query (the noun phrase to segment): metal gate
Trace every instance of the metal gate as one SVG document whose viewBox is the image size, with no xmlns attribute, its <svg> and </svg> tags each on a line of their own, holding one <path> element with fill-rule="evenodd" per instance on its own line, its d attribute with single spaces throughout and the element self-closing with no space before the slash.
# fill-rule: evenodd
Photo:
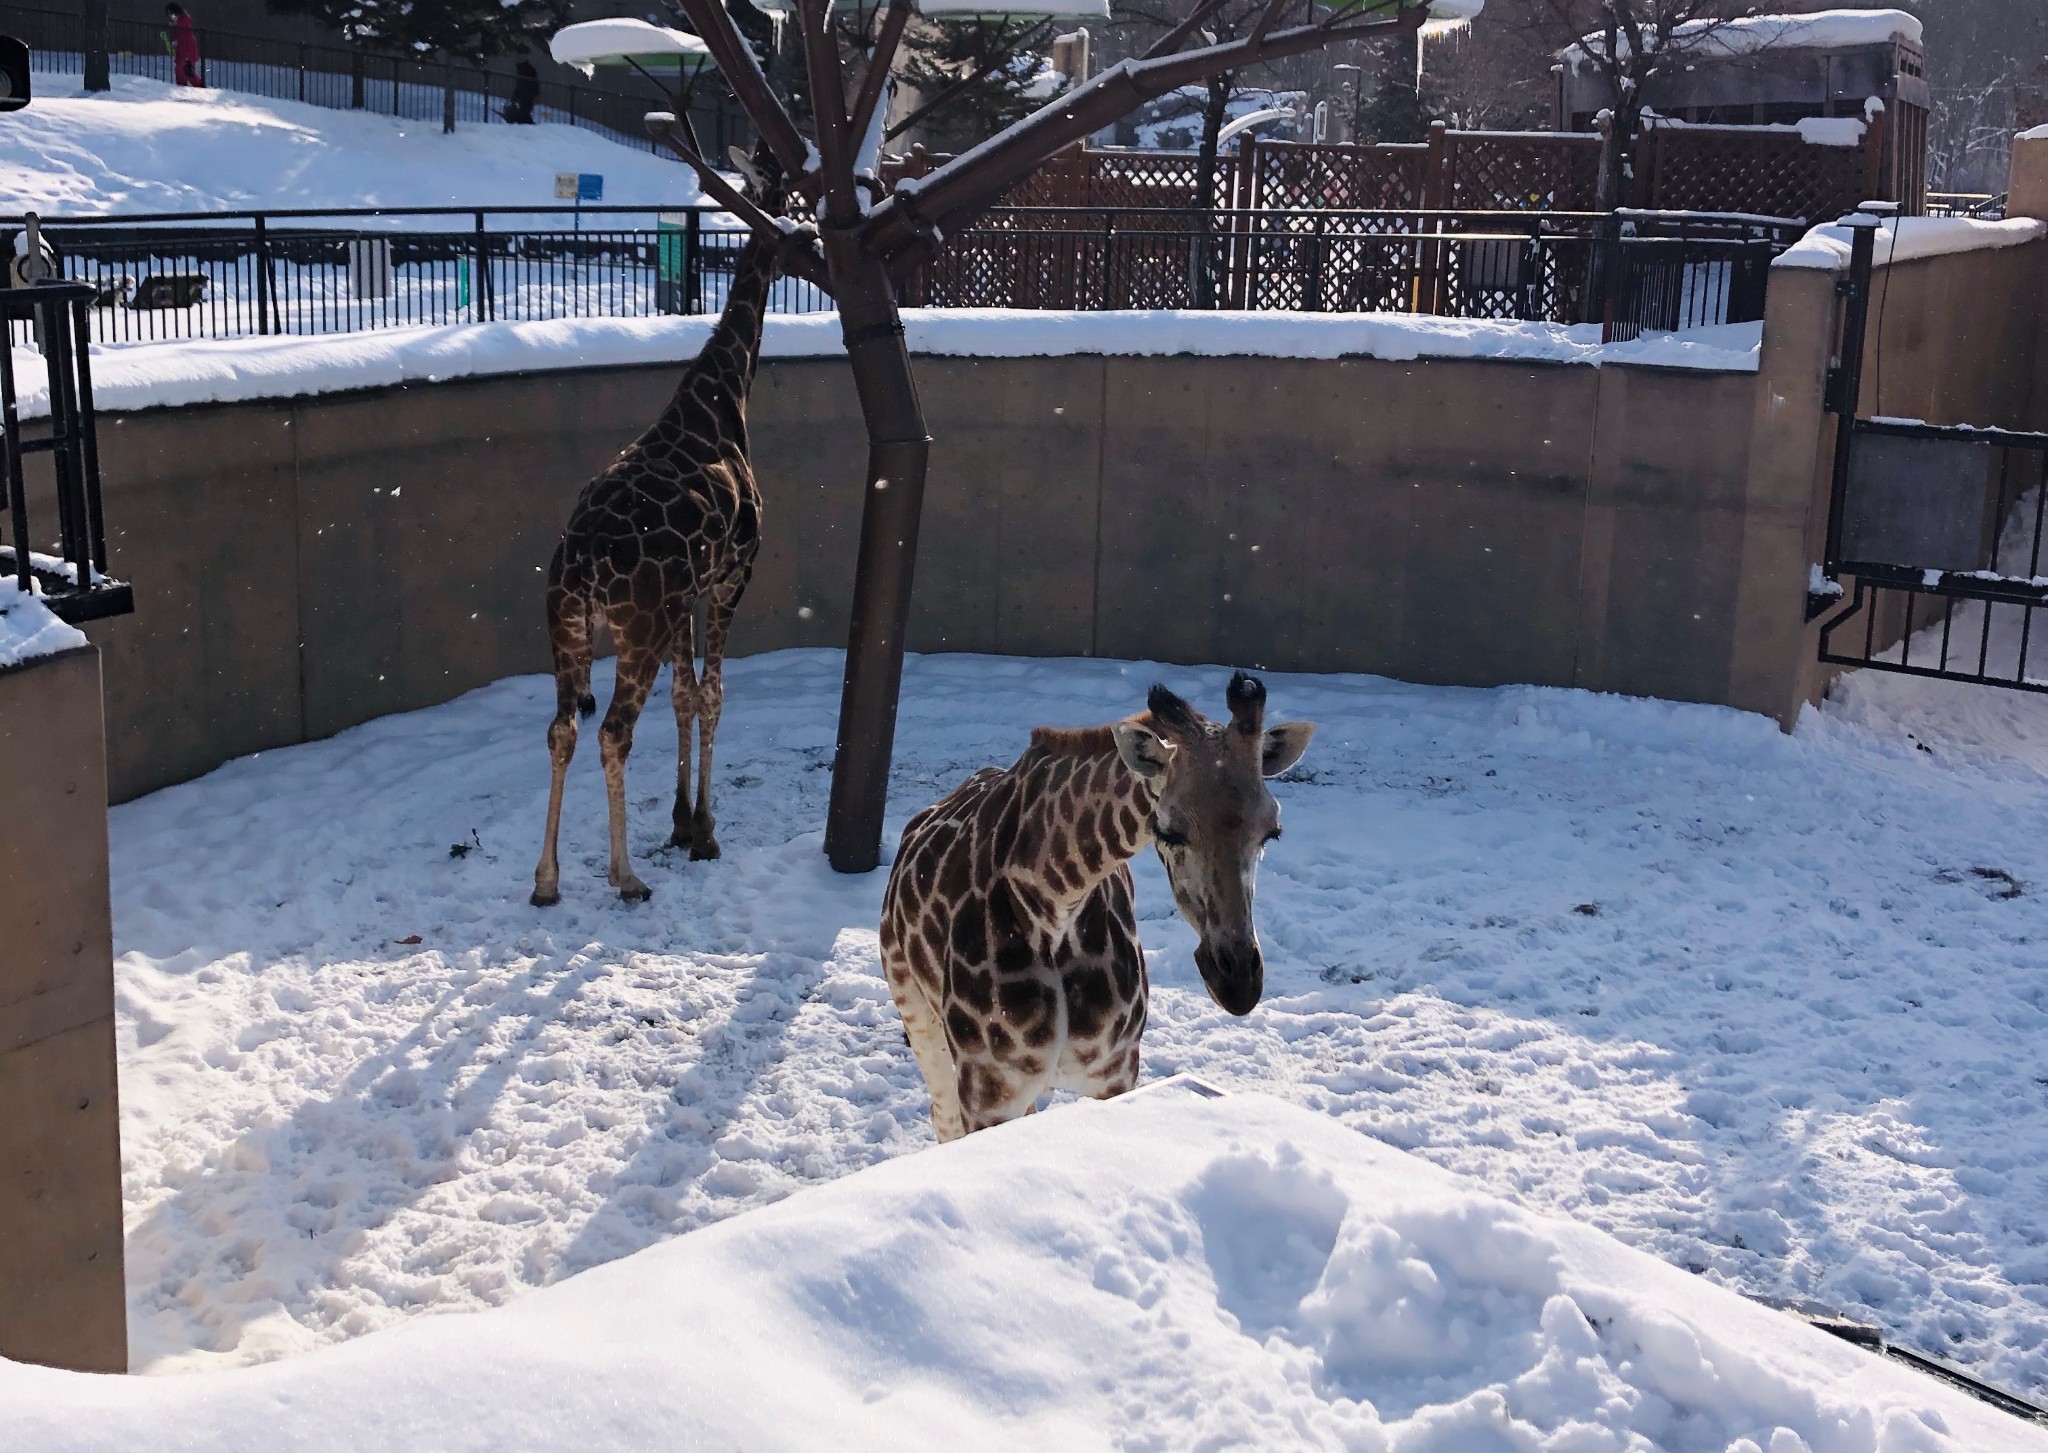
<svg viewBox="0 0 2048 1453">
<path fill-rule="evenodd" d="M 2042 571 L 2044 485 L 2048 485 L 2048 434 L 1857 416 L 1876 227 L 1890 208 L 1868 203 L 1856 217 L 1841 344 L 1829 406 L 1839 417 L 1822 579 L 1813 582 L 1809 616 L 1827 614 L 1819 635 L 1822 662 L 2048 692 L 2048 621 L 2035 618 L 2048 603 L 2048 578 Z"/>
</svg>

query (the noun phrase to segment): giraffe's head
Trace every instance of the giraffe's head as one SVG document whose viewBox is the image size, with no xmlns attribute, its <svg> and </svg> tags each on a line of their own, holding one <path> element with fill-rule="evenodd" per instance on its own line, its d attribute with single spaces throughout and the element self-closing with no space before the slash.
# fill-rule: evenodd
<svg viewBox="0 0 2048 1453">
<path fill-rule="evenodd" d="M 749 153 L 736 145 L 728 147 L 728 159 L 742 176 L 742 192 L 771 216 L 782 216 L 789 204 L 789 188 L 786 176 L 765 139 L 759 139 Z"/>
<path fill-rule="evenodd" d="M 1119 757 L 1129 769 L 1152 785 L 1156 802 L 1149 826 L 1180 912 L 1201 936 L 1194 956 L 1205 983 L 1219 1007 L 1240 1016 L 1257 1005 L 1263 989 L 1263 961 L 1252 912 L 1257 867 L 1266 844 L 1280 834 L 1279 806 L 1265 783 L 1300 760 L 1316 727 L 1307 722 L 1264 727 L 1265 688 L 1257 679 L 1240 672 L 1233 677 L 1227 693 L 1229 723 L 1211 723 L 1162 685 L 1151 688 L 1147 712 L 1113 727 Z"/>
</svg>

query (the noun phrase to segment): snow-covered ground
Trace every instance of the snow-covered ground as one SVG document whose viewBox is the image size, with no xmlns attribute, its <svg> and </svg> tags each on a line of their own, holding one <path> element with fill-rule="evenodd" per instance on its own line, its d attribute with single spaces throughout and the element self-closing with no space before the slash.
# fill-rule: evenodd
<svg viewBox="0 0 2048 1453">
<path fill-rule="evenodd" d="M 2048 1438 L 1940 1383 L 1858 1351 L 1574 1223 L 1538 1217 L 1313 1112 L 1253 1094 L 1215 1100 L 1177 1080 L 1112 1103 L 1073 1106 L 862 1172 L 475 1318 L 434 1318 L 304 1359 L 195 1379 L 102 1379 L 0 1363 L 0 1443 L 44 1453 L 176 1447 L 231 1453 L 372 1448 L 404 1453 L 745 1448 L 749 1450 L 1238 1449 L 1424 1453 L 2038 1453 Z"/>
<path fill-rule="evenodd" d="M 106 95 L 87 97 L 77 76 L 37 74 L 34 104 L 0 117 L 0 214 L 34 210 L 50 216 L 336 207 L 554 206 L 556 172 L 602 173 L 607 203 L 678 207 L 703 200 L 689 168 L 569 125 L 468 125 L 443 135 L 438 121 L 424 122 L 119 76 Z"/>
<path fill-rule="evenodd" d="M 1246 1020 L 1228 1019 L 1203 993 L 1155 863 L 1136 865 L 1155 993 L 1145 1070 L 1273 1093 L 1417 1154 L 1535 1210 L 1572 1216 L 1714 1282 L 1833 1305 L 2016 1390 L 2048 1391 L 2048 890 L 2048 699 L 1862 678 L 1788 737 L 1757 716 L 1548 689 L 1448 690 L 1360 677 L 1269 676 L 1274 712 L 1322 723 L 1304 766 L 1279 786 L 1288 832 L 1267 854 L 1257 911 L 1268 954 L 1268 1000 Z M 819 852 L 840 671 L 836 653 L 796 651 L 733 662 L 716 779 L 723 861 L 692 865 L 665 851 L 674 723 L 650 709 L 634 752 L 632 841 L 654 901 L 628 909 L 603 884 L 603 795 L 589 738 L 571 776 L 561 907 L 526 905 L 546 785 L 547 681 L 513 678 L 443 706 L 253 758 L 115 810 L 113 832 L 132 1342 L 138 1367 L 191 1370 L 276 1358 L 437 1311 L 479 1308 L 930 1144 L 926 1099 L 875 961 L 881 875 L 837 877 Z M 980 765 L 1012 759 L 1033 723 L 1100 723 L 1134 710 L 1157 678 L 1220 710 L 1221 670 L 946 656 L 909 664 L 889 829 Z"/>
</svg>

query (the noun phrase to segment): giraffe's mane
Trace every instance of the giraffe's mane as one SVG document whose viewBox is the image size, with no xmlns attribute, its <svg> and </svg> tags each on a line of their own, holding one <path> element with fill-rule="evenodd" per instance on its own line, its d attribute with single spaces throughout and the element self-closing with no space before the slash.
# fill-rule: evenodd
<svg viewBox="0 0 2048 1453">
<path fill-rule="evenodd" d="M 1101 755 L 1115 750 L 1115 742 L 1110 725 L 1092 727 L 1064 728 L 1041 726 L 1032 729 L 1031 747 L 1053 756 L 1069 757 Z"/>
</svg>

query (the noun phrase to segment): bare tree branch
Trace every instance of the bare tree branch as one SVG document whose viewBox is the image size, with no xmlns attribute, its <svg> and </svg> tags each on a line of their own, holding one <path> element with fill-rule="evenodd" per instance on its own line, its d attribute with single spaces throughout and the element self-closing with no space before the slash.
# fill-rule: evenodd
<svg viewBox="0 0 2048 1453">
<path fill-rule="evenodd" d="M 903 33 L 912 14 L 911 0 L 890 0 L 880 34 L 868 59 L 866 72 L 849 119 L 849 132 L 856 137 L 866 137 L 874 110 L 886 92 L 886 85 Z"/>
<path fill-rule="evenodd" d="M 695 171 L 706 191 L 748 226 L 753 236 L 783 245 L 782 269 L 809 282 L 829 295 L 833 289 L 822 257 L 814 240 L 807 245 L 796 240 L 783 220 L 772 217 L 736 187 L 698 152 L 686 120 L 667 112 L 649 112 L 643 121 L 651 139 L 666 145 Z"/>
<path fill-rule="evenodd" d="M 1001 133 L 920 179 L 902 184 L 871 213 L 863 230 L 864 245 L 887 260 L 893 274 L 902 276 L 931 249 L 934 241 L 980 214 L 1051 155 L 1121 117 L 1148 100 L 1219 72 L 1312 51 L 1343 37 L 1392 31 L 1403 23 L 1399 18 L 1358 21 L 1352 17 L 1397 7 L 1399 0 L 1375 0 L 1367 5 L 1317 23 L 1221 43 L 1178 54 L 1118 63 Z"/>
<path fill-rule="evenodd" d="M 788 176 L 801 179 L 808 170 L 808 147 L 786 109 L 774 95 L 751 50 L 719 0 L 677 0 L 695 31 L 705 42 L 734 95 Z"/>
</svg>

